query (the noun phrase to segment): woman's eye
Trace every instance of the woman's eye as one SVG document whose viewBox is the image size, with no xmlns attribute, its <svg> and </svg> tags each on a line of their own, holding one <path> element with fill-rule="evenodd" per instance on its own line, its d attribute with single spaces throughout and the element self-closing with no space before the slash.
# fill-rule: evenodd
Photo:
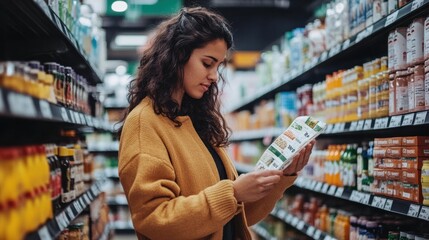
<svg viewBox="0 0 429 240">
<path fill-rule="evenodd" d="M 211 64 L 206 64 L 208 63 L 203 62 L 203 66 L 207 68 L 211 67 Z"/>
</svg>

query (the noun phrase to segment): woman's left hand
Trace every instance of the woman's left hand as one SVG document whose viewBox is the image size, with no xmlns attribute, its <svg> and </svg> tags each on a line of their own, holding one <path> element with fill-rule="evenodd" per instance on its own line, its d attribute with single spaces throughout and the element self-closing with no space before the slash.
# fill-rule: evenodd
<svg viewBox="0 0 429 240">
<path fill-rule="evenodd" d="M 299 171 L 301 171 L 308 162 L 310 156 L 312 151 L 312 149 L 315 143 L 315 140 L 312 140 L 309 144 L 305 145 L 307 146 L 299 152 L 288 167 L 284 169 L 283 174 L 286 176 L 296 175 Z"/>
</svg>

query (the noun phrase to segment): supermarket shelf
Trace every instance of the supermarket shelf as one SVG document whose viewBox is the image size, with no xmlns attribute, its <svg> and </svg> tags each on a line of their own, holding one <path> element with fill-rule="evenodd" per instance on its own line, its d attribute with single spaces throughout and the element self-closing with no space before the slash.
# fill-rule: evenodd
<svg viewBox="0 0 429 240">
<path fill-rule="evenodd" d="M 123 195 L 112 196 L 108 197 L 107 200 L 107 204 L 110 206 L 128 206 L 128 203 L 126 198 L 125 195 L 121 194 Z"/>
<path fill-rule="evenodd" d="M 298 177 L 294 184 L 294 186 L 316 192 L 332 196 L 338 198 L 366 205 L 386 211 L 404 215 L 429 222 L 429 207 L 412 202 L 375 195 L 370 193 L 362 192 L 355 190 L 344 189 L 343 187 L 337 187 L 329 184 L 308 179 L 302 177 Z M 253 166 L 234 163 L 239 172 L 246 173 L 253 168 Z"/>
<path fill-rule="evenodd" d="M 379 36 L 386 33 L 402 23 L 405 19 L 409 19 L 425 12 L 429 4 L 429 0 L 415 0 L 405 6 L 376 22 L 364 30 L 341 43 L 322 53 L 320 57 L 316 58 L 311 62 L 306 64 L 299 69 L 294 69 L 279 80 L 265 86 L 258 91 L 237 104 L 226 107 L 225 112 L 231 112 L 238 111 L 249 108 L 262 99 L 273 97 L 274 93 L 282 89 L 287 89 L 284 85 L 301 85 L 305 82 L 308 82 L 309 74 L 320 72 L 320 69 L 331 66 L 333 61 L 340 59 L 340 56 L 348 55 L 352 52 L 356 53 L 368 48 L 376 36 Z M 387 37 L 384 41 L 387 43 Z"/>
<path fill-rule="evenodd" d="M 104 168 L 105 176 L 105 177 L 110 178 L 119 178 L 118 172 L 118 168 L 106 168 L 105 170 Z"/>
<path fill-rule="evenodd" d="M 257 224 L 257 225 L 252 226 L 251 229 L 260 236 L 267 240 L 277 240 L 277 238 L 272 236 L 266 229 L 261 226 Z"/>
<path fill-rule="evenodd" d="M 119 143 L 117 140 L 116 142 L 108 143 L 97 146 L 89 146 L 88 151 L 92 153 L 117 153 L 119 150 Z"/>
<path fill-rule="evenodd" d="M 363 132 L 368 133 L 373 132 L 377 132 L 390 129 L 405 129 L 408 127 L 418 125 L 422 125 L 429 126 L 429 120 L 428 111 L 419 111 L 421 112 L 410 113 L 399 115 L 394 116 L 371 119 L 362 120 L 350 122 L 333 124 L 329 124 L 326 129 L 322 136 L 328 136 L 346 134 Z"/>
<path fill-rule="evenodd" d="M 334 240 L 337 238 L 332 237 L 328 234 L 318 229 L 313 226 L 306 223 L 302 220 L 289 213 L 282 209 L 278 207 L 275 207 L 270 214 L 281 220 L 305 234 L 309 237 L 313 239 L 320 240 Z"/>
<path fill-rule="evenodd" d="M 332 196 L 338 198 L 358 203 L 380 209 L 386 211 L 404 215 L 421 220 L 429 222 L 429 206 L 425 206 L 415 203 L 398 199 L 394 199 L 382 196 L 378 196 L 370 193 L 362 192 L 355 190 L 344 189 L 343 187 L 338 187 L 324 183 L 301 177 L 298 177 L 294 184 L 296 186 L 300 188 Z"/>
<path fill-rule="evenodd" d="M 111 132 L 112 128 L 111 124 L 104 120 L 98 119 L 89 115 L 64 107 L 36 98 L 9 90 L 0 88 L 0 118 L 15 118 L 30 119 L 34 121 L 42 121 L 57 122 L 90 127 Z"/>
<path fill-rule="evenodd" d="M 31 60 L 38 59 L 42 61 L 60 61 L 61 64 L 70 66 L 78 73 L 84 76 L 94 85 L 102 82 L 103 76 L 100 70 L 93 64 L 76 39 L 67 27 L 46 3 L 44 0 L 29 0 L 23 1 L 5 0 L 0 3 L 1 14 L 6 21 L 3 21 L 3 29 L 7 34 L 8 38 L 2 38 L 6 42 L 4 51 L 0 51 L 2 59 L 25 60 Z"/>
<path fill-rule="evenodd" d="M 285 129 L 283 128 L 276 128 L 272 127 L 274 128 L 266 128 L 254 130 L 240 131 L 234 131 L 231 136 L 230 141 L 239 141 L 257 139 L 261 139 L 265 137 L 276 137 L 280 135 Z"/>
<path fill-rule="evenodd" d="M 320 137 L 329 137 L 337 135 L 350 135 L 364 133 L 376 133 L 391 129 L 397 129 L 406 130 L 406 134 L 410 134 L 409 127 L 416 126 L 429 127 L 429 111 L 422 111 L 418 112 L 410 113 L 400 115 L 378 118 L 332 124 L 328 124 L 326 130 Z M 257 139 L 261 139 L 265 137 L 277 137 L 285 130 L 282 128 L 266 128 L 262 129 L 245 131 L 238 131 L 234 132 L 230 140 L 233 141 L 243 141 Z M 416 134 L 422 129 L 418 129 Z"/>
<path fill-rule="evenodd" d="M 131 221 L 116 221 L 112 223 L 112 227 L 114 230 L 127 231 L 134 231 L 134 229 L 133 225 Z"/>
<path fill-rule="evenodd" d="M 67 207 L 53 219 L 49 221 L 37 231 L 27 235 L 25 239 L 28 240 L 45 240 L 54 239 L 59 236 L 62 230 L 64 230 L 70 223 L 73 220 L 82 213 L 83 210 L 101 193 L 101 189 L 102 181 L 98 181 L 90 187 L 87 191 L 77 198 Z"/>
</svg>

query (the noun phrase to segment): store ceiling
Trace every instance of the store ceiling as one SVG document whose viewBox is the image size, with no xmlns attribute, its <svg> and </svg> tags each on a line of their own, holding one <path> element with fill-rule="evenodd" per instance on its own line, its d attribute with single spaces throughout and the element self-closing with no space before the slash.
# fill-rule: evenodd
<svg viewBox="0 0 429 240">
<path fill-rule="evenodd" d="M 116 60 L 135 61 L 139 59 L 138 49 L 135 47 L 119 47 L 115 44 L 115 40 L 118 35 L 125 34 L 139 35 L 146 34 L 169 15 L 169 11 L 174 12 L 182 6 L 202 6 L 207 7 L 216 11 L 223 15 L 231 23 L 235 40 L 235 49 L 239 51 L 260 51 L 266 48 L 281 37 L 285 32 L 297 27 L 303 27 L 313 14 L 314 8 L 321 4 L 322 0 L 208 0 L 125 0 L 133 10 L 128 9 L 125 13 L 116 14 L 111 10 L 112 4 L 115 0 L 87 0 L 102 17 L 102 25 L 106 32 L 106 38 L 108 50 L 108 60 Z M 148 5 L 142 5 L 138 8 L 135 4 L 147 3 L 154 2 L 163 8 L 159 14 L 155 13 L 143 13 L 143 11 L 150 11 Z M 159 7 L 151 7 L 157 11 L 160 11 Z M 131 15 L 128 11 L 134 11 Z"/>
</svg>

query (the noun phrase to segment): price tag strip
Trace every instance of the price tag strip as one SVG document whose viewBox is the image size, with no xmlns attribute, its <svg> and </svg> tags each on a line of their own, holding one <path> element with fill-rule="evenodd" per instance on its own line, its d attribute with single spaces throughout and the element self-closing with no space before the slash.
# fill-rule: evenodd
<svg viewBox="0 0 429 240">
<path fill-rule="evenodd" d="M 382 209 L 384 209 L 384 207 L 386 203 L 386 199 L 382 197 L 376 196 L 374 196 L 373 201 L 372 200 L 371 206 L 376 207 Z"/>
<path fill-rule="evenodd" d="M 368 119 L 366 120 L 365 120 L 363 128 L 363 130 L 370 130 L 372 125 L 372 119 Z"/>
<path fill-rule="evenodd" d="M 394 12 L 388 16 L 385 23 L 385 27 L 389 26 L 391 24 L 397 20 L 398 14 L 399 11 L 396 11 Z"/>
<path fill-rule="evenodd" d="M 329 195 L 334 195 L 336 191 L 336 186 L 331 185 L 328 192 Z"/>
<path fill-rule="evenodd" d="M 359 131 L 363 130 L 365 122 L 365 120 L 359 120 L 355 130 L 358 131 Z"/>
<path fill-rule="evenodd" d="M 11 92 L 7 95 L 7 99 L 9 107 L 9 108 L 12 114 L 14 114 L 18 116 L 31 117 L 35 118 L 37 115 L 37 113 L 33 100 L 30 96 L 23 95 L 18 93 Z"/>
<path fill-rule="evenodd" d="M 409 113 L 411 114 L 406 114 L 403 119 L 402 124 L 402 126 L 406 126 L 411 125 L 413 124 L 413 120 L 414 120 L 415 113 Z"/>
<path fill-rule="evenodd" d="M 424 1 L 425 0 L 413 0 L 412 4 L 411 11 L 413 11 L 419 8 L 423 5 Z"/>
<path fill-rule="evenodd" d="M 392 207 L 393 203 L 393 200 L 391 199 L 387 199 L 384 207 L 384 210 L 390 211 Z"/>
</svg>

